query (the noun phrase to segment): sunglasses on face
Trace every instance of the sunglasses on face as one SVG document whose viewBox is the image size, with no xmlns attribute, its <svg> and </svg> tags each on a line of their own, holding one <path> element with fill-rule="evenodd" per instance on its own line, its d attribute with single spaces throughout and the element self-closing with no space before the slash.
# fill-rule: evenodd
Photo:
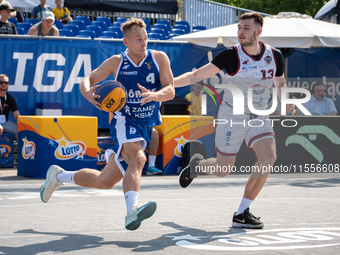
<svg viewBox="0 0 340 255">
<path fill-rule="evenodd" d="M 0 81 L 0 84 L 6 84 L 6 85 L 10 83 L 7 81 Z"/>
</svg>

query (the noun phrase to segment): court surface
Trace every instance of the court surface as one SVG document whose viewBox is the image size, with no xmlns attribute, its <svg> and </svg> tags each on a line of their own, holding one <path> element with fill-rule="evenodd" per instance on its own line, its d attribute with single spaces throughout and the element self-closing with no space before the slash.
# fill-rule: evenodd
<svg viewBox="0 0 340 255">
<path fill-rule="evenodd" d="M 44 180 L 19 177 L 14 169 L 1 169 L 0 176 L 0 254 L 138 254 L 253 254 L 340 254 L 340 222 L 338 221 L 340 205 L 340 174 L 277 174 L 271 175 L 262 191 L 251 207 L 251 212 L 266 224 L 263 230 L 245 230 L 231 227 L 232 215 L 237 208 L 242 197 L 247 175 L 234 175 L 224 178 L 208 176 L 200 176 L 185 190 L 178 185 L 178 176 L 142 176 L 140 202 L 155 200 L 158 207 L 154 216 L 144 222 L 137 231 L 129 231 L 124 229 L 124 218 L 127 212 L 120 183 L 111 190 L 88 189 L 69 184 L 61 187 L 47 204 L 40 202 L 39 189 Z"/>
</svg>

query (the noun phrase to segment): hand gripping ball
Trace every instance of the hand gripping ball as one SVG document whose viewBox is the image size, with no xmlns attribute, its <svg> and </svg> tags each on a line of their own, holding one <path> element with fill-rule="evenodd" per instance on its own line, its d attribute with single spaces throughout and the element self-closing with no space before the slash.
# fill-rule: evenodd
<svg viewBox="0 0 340 255">
<path fill-rule="evenodd" d="M 102 110 L 106 111 L 107 112 L 114 112 L 118 111 L 123 108 L 126 102 L 126 91 L 123 85 L 119 82 L 111 80 L 107 80 L 102 82 L 99 87 L 95 90 L 95 94 L 101 96 L 100 98 L 96 98 L 96 102 L 97 101 L 102 104 L 101 105 Z"/>
</svg>

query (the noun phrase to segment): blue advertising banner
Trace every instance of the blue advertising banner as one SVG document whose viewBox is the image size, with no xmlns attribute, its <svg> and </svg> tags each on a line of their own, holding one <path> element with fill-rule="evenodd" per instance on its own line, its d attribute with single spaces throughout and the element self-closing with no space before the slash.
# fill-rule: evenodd
<svg viewBox="0 0 340 255">
<path fill-rule="evenodd" d="M 18 103 L 19 110 L 22 115 L 35 115 L 36 103 L 62 103 L 62 115 L 97 116 L 99 129 L 108 129 L 108 113 L 99 111 L 83 97 L 79 91 L 79 83 L 93 70 L 98 67 L 105 60 L 114 54 L 118 54 L 126 49 L 121 40 L 84 40 L 76 38 L 49 38 L 0 36 L 0 47 L 2 54 L 2 60 L 0 64 L 0 72 L 9 76 L 10 85 L 8 90 Z M 289 59 L 288 86 L 309 88 L 312 83 L 319 80 L 326 82 L 328 95 L 334 100 L 336 107 L 340 110 L 340 53 L 340 49 L 311 49 L 307 50 L 296 50 Z M 173 73 L 175 77 L 183 73 L 200 67 L 210 62 L 223 48 L 223 45 L 213 49 L 180 42 L 157 42 L 153 41 L 148 43 L 148 48 L 163 51 L 169 56 Z M 183 98 L 190 90 L 190 86 L 176 89 L 176 94 Z M 208 108 L 207 115 L 216 115 L 217 109 Z M 218 77 L 221 84 L 224 74 L 222 71 L 213 78 Z M 210 79 L 206 79 L 205 83 L 212 85 Z M 115 79 L 112 75 L 107 79 Z M 216 91 L 220 93 L 221 89 Z"/>
</svg>

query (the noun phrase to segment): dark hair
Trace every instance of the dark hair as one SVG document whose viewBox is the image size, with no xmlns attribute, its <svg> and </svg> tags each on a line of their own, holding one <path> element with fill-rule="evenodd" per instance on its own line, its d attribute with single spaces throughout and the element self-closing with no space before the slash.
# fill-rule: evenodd
<svg viewBox="0 0 340 255">
<path fill-rule="evenodd" d="M 253 19 L 254 19 L 254 23 L 260 25 L 261 29 L 263 27 L 264 21 L 263 17 L 258 13 L 254 12 L 249 12 L 251 13 L 245 13 L 240 16 L 240 20 Z"/>
<path fill-rule="evenodd" d="M 320 85 L 324 86 L 325 89 L 326 87 L 326 85 L 322 83 L 317 83 L 319 82 L 315 83 L 314 83 L 311 88 L 311 94 L 315 94 L 314 93 L 315 86 L 322 86 Z"/>
</svg>

